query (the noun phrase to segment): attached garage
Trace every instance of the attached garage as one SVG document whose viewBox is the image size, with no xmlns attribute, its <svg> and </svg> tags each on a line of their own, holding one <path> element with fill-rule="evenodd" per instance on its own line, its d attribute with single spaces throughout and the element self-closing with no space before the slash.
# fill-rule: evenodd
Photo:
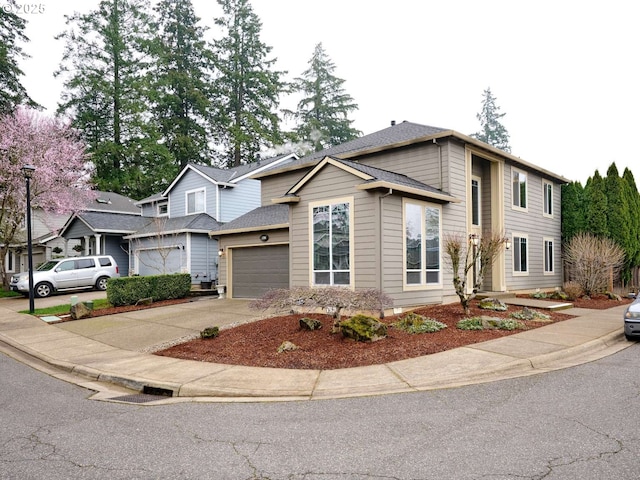
<svg viewBox="0 0 640 480">
<path fill-rule="evenodd" d="M 140 249 L 136 251 L 137 273 L 143 276 L 165 274 L 180 273 L 182 269 L 182 250 L 179 248 L 164 248 L 160 249 L 151 248 L 147 249 Z"/>
<path fill-rule="evenodd" d="M 231 294 L 233 298 L 260 298 L 268 289 L 281 288 L 289 288 L 289 245 L 266 245 L 257 247 L 239 247 L 231 249 Z"/>
</svg>

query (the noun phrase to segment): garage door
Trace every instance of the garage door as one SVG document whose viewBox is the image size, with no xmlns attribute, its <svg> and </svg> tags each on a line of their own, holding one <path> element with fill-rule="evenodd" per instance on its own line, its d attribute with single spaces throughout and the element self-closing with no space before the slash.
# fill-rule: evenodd
<svg viewBox="0 0 640 480">
<path fill-rule="evenodd" d="M 153 275 L 179 273 L 182 267 L 181 262 L 182 250 L 177 248 L 173 249 L 146 249 L 137 251 L 138 261 L 138 273 L 143 276 L 148 275 Z"/>
<path fill-rule="evenodd" d="M 289 250 L 288 245 L 273 245 L 273 246 L 238 248 L 232 249 L 232 297 L 237 298 L 260 298 L 267 290 L 275 288 L 289 288 Z"/>
</svg>

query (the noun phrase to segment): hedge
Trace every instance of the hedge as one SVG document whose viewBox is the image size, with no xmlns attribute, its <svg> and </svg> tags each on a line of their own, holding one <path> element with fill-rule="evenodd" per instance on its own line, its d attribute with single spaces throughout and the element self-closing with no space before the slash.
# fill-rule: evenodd
<svg viewBox="0 0 640 480">
<path fill-rule="evenodd" d="M 142 299 L 150 298 L 154 301 L 179 298 L 184 298 L 189 294 L 191 287 L 191 277 L 189 273 L 180 274 L 123 277 L 110 279 L 107 285 L 107 300 L 114 306 L 132 305 Z"/>
</svg>

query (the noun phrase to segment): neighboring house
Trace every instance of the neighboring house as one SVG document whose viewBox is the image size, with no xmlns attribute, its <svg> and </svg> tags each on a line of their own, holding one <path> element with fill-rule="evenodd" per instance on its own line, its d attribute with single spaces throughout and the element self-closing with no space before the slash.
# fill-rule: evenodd
<svg viewBox="0 0 640 480">
<path fill-rule="evenodd" d="M 129 245 L 124 236 L 135 232 L 142 228 L 149 223 L 149 219 L 142 216 L 141 208 L 135 204 L 134 200 L 119 194 L 111 192 L 98 192 L 97 198 L 89 204 L 86 209 L 71 216 L 60 231 L 60 236 L 69 241 L 76 241 L 79 246 L 76 250 L 67 249 L 64 256 L 91 255 L 109 254 L 113 256 L 119 267 L 120 274 L 124 276 L 129 270 Z"/>
<path fill-rule="evenodd" d="M 511 248 L 501 250 L 483 285 L 485 291 L 509 291 L 562 286 L 560 251 L 561 226 L 560 211 L 560 186 L 568 180 L 456 131 L 404 122 L 279 167 L 255 174 L 253 178 L 262 182 L 262 206 L 210 233 L 220 241 L 220 283 L 225 284 L 230 298 L 256 298 L 270 288 L 339 285 L 354 289 L 373 288 L 382 290 L 392 297 L 397 308 L 455 300 L 452 276 L 443 247 L 446 235 L 470 236 L 493 232 L 510 239 Z"/>
<path fill-rule="evenodd" d="M 284 165 L 298 159 L 293 153 L 230 169 L 222 169 L 192 164 L 186 165 L 165 191 L 136 202 L 147 222 L 144 226 L 124 236 L 124 240 L 129 241 L 129 256 L 128 263 L 131 274 L 146 275 L 164 273 L 189 272 L 193 283 L 216 282 L 218 277 L 218 242 L 209 235 L 210 231 L 218 229 L 222 224 L 258 207 L 261 202 L 261 182 L 249 177 L 275 167 Z"/>
</svg>

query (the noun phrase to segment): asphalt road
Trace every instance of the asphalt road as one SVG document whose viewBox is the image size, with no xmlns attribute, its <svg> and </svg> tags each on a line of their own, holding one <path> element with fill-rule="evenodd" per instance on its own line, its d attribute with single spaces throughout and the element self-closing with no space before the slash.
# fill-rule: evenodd
<svg viewBox="0 0 640 480">
<path fill-rule="evenodd" d="M 638 375 L 640 345 L 635 345 L 614 355 L 579 367 L 525 378 L 445 390 L 354 399 L 261 404 L 247 403 L 185 403 L 159 406 L 119 404 L 88 400 L 90 392 L 52 378 L 0 353 L 0 479 L 251 479 L 292 480 L 470 479 L 582 479 L 637 479 L 640 448 L 640 421 L 637 412 L 640 402 L 640 382 Z"/>
</svg>

